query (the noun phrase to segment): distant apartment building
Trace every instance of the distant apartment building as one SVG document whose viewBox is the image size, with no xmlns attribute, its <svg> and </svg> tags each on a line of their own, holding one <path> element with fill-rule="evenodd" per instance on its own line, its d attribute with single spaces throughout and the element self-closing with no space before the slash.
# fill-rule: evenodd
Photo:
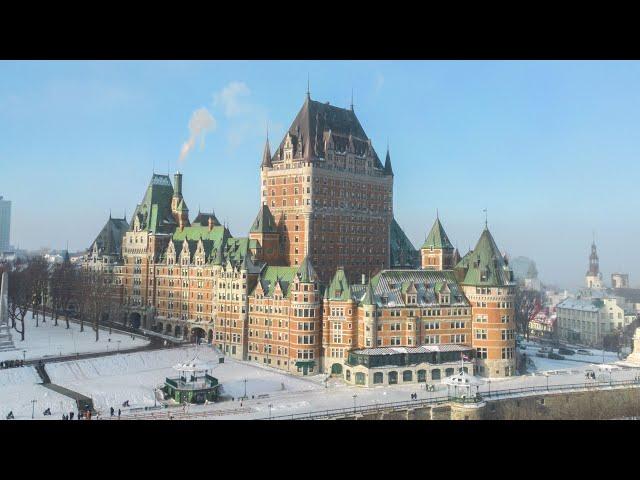
<svg viewBox="0 0 640 480">
<path fill-rule="evenodd" d="M 601 345 L 604 336 L 621 330 L 635 320 L 636 315 L 622 299 L 612 296 L 605 296 L 601 297 L 592 297 L 573 299 L 567 299 L 558 304 L 556 308 L 557 315 L 558 337 L 562 340 L 569 342 L 596 346 Z"/>
<path fill-rule="evenodd" d="M 7 252 L 11 250 L 10 243 L 10 234 L 11 212 L 11 201 L 5 200 L 0 195 L 0 253 Z"/>
</svg>

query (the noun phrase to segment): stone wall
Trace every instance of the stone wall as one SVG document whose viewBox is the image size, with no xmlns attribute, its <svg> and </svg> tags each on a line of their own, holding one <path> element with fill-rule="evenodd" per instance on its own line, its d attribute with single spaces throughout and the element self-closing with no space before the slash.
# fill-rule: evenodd
<svg viewBox="0 0 640 480">
<path fill-rule="evenodd" d="M 340 419 L 359 420 L 602 420 L 640 416 L 640 387 L 635 387 L 621 388 L 550 394 L 494 400 L 470 405 L 451 403 L 434 406 L 421 406 L 364 414 L 351 415 Z"/>
</svg>

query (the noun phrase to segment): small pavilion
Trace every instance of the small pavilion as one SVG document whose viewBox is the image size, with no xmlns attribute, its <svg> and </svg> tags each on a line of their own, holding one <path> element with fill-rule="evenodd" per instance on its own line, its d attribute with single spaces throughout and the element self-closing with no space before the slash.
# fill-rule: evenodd
<svg viewBox="0 0 640 480">
<path fill-rule="evenodd" d="M 479 390 L 479 386 L 481 382 L 476 378 L 468 374 L 462 369 L 460 369 L 459 373 L 445 379 L 443 383 L 447 385 L 448 397 L 451 400 L 457 401 L 465 403 L 470 402 L 476 402 L 480 399 Z"/>
<path fill-rule="evenodd" d="M 193 359 L 184 363 L 178 364 L 172 367 L 179 373 L 179 377 L 171 378 L 167 377 L 163 389 L 168 396 L 180 404 L 185 403 L 202 404 L 206 401 L 216 401 L 218 397 L 218 392 L 220 385 L 217 379 L 208 373 L 213 369 L 213 365 L 198 358 L 197 354 Z"/>
</svg>

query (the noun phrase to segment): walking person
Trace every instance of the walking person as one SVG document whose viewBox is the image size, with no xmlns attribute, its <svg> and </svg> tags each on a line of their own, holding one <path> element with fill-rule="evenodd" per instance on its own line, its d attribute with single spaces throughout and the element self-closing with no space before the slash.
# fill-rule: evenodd
<svg viewBox="0 0 640 480">
<path fill-rule="evenodd" d="M 120 419 L 121 415 L 121 409 L 118 409 L 118 419 Z"/>
<path fill-rule="evenodd" d="M 110 407 L 110 416 L 113 417 L 115 412 L 115 411 L 113 407 Z"/>
</svg>

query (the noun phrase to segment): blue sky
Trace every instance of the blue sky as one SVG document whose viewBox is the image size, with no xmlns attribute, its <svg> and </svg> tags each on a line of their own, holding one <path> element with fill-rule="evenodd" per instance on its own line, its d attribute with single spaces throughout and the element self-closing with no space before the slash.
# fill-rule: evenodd
<svg viewBox="0 0 640 480">
<path fill-rule="evenodd" d="M 184 174 L 184 195 L 192 213 L 214 209 L 220 221 L 228 220 L 233 235 L 245 235 L 259 207 L 259 165 L 268 123 L 272 144 L 279 141 L 302 105 L 309 75 L 312 99 L 348 107 L 353 87 L 355 111 L 380 156 L 389 141 L 395 176 L 394 210 L 397 219 L 418 248 L 438 211 L 450 238 L 464 252 L 475 244 L 484 224 L 483 208 L 487 208 L 490 227 L 500 248 L 512 256 L 526 255 L 536 260 L 542 280 L 574 287 L 582 282 L 594 230 L 603 272 L 628 271 L 633 285 L 640 285 L 638 198 L 640 135 L 640 63 L 636 62 L 329 61 L 147 62 L 0 62 L 0 194 L 13 201 L 12 243 L 28 249 L 42 247 L 81 249 L 89 245 L 111 212 L 119 216 L 126 210 L 129 218 L 143 194 L 154 166 L 157 172 L 181 170 Z M 189 123 L 193 113 L 204 107 L 206 124 L 183 162 L 179 162 L 181 149 L 190 137 Z"/>
</svg>

